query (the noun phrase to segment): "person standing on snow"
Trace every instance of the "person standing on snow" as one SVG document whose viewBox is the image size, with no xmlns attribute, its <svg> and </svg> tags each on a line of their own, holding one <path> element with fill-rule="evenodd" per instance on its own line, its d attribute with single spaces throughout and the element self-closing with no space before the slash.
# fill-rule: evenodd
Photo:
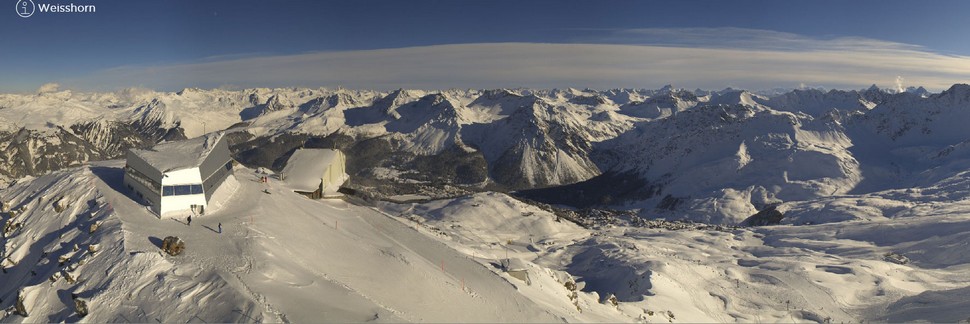
<svg viewBox="0 0 970 324">
<path fill-rule="evenodd" d="M 191 215 L 189 215 L 187 219 L 187 226 L 190 226 L 192 219 Z"/>
<path fill-rule="evenodd" d="M 218 224 L 218 233 L 221 234 L 222 232 L 222 226 L 221 222 L 219 223 Z"/>
</svg>

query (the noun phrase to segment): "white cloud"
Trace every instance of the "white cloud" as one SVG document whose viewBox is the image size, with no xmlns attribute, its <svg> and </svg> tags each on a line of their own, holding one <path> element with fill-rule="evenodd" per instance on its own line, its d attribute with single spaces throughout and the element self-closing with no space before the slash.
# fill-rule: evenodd
<svg viewBox="0 0 970 324">
<path fill-rule="evenodd" d="M 683 38 L 675 42 L 656 45 L 508 43 L 459 44 L 373 50 L 322 52 L 292 55 L 232 58 L 177 65 L 119 67 L 63 82 L 75 87 L 109 90 L 136 85 L 169 90 L 185 87 L 217 87 L 228 84 L 244 87 L 331 86 L 384 89 L 409 88 L 589 87 L 602 89 L 616 87 L 658 87 L 668 83 L 687 88 L 719 89 L 728 86 L 761 89 L 780 87 L 797 87 L 802 83 L 835 88 L 862 88 L 874 83 L 884 86 L 894 86 L 898 76 L 905 77 L 908 84 L 925 86 L 932 90 L 940 90 L 970 79 L 970 57 L 933 53 L 917 46 L 857 38 L 819 40 L 778 32 L 736 29 L 718 29 L 656 30 L 621 30 L 613 35 L 648 35 L 650 39 Z"/>
<path fill-rule="evenodd" d="M 55 92 L 59 90 L 60 85 L 57 83 L 45 83 L 38 88 L 37 91 L 38 94 L 43 93 Z"/>
<path fill-rule="evenodd" d="M 638 45 L 649 45 L 703 48 L 718 48 L 787 51 L 836 50 L 851 51 L 884 50 L 893 49 L 923 51 L 924 47 L 859 37 L 844 37 L 816 38 L 791 33 L 768 30 L 728 27 L 718 28 L 658 28 L 589 30 L 598 31 L 600 35 L 577 39 L 581 42 Z"/>
</svg>

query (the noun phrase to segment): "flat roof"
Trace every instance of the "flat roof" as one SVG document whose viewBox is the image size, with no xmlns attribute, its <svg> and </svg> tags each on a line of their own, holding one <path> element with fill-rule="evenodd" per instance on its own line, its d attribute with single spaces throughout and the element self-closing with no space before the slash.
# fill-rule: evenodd
<svg viewBox="0 0 970 324">
<path fill-rule="evenodd" d="M 150 165 L 163 173 L 178 170 L 190 168 L 199 167 L 208 156 L 223 137 L 224 132 L 217 132 L 208 134 L 191 139 L 173 142 L 168 142 L 159 144 L 150 149 L 132 149 L 131 152 L 143 159 Z"/>
</svg>

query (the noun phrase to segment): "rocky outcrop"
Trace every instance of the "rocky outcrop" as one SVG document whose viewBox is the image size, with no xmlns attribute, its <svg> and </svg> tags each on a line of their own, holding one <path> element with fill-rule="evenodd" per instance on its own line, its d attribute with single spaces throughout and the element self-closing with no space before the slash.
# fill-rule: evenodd
<svg viewBox="0 0 970 324">
<path fill-rule="evenodd" d="M 743 224 L 747 226 L 759 226 L 778 225 L 784 217 L 783 213 L 777 210 L 777 205 L 770 205 L 764 209 L 744 220 Z"/>
<path fill-rule="evenodd" d="M 14 311 L 14 313 L 23 317 L 29 317 L 29 315 L 28 311 L 24 302 L 25 298 L 24 295 L 23 290 L 22 290 L 18 292 L 17 300 L 15 304 Z"/>
<path fill-rule="evenodd" d="M 184 251 L 185 247 L 185 243 L 179 238 L 174 236 L 169 236 L 164 238 L 162 242 L 162 250 L 172 256 L 176 256 L 180 254 Z"/>
<path fill-rule="evenodd" d="M 75 311 L 79 318 L 83 318 L 89 314 L 88 305 L 86 301 L 80 298 L 76 294 L 72 294 L 72 298 L 74 302 L 75 306 Z"/>
</svg>

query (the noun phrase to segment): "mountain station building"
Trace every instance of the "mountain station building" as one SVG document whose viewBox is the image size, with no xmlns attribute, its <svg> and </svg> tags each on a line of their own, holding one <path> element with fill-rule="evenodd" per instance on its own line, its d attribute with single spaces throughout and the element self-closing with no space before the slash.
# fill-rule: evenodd
<svg viewBox="0 0 970 324">
<path fill-rule="evenodd" d="M 203 214 L 206 207 L 213 194 L 232 173 L 233 165 L 224 133 L 218 132 L 183 141 L 162 143 L 150 149 L 132 149 L 128 151 L 124 171 L 124 185 L 132 194 L 149 205 L 149 208 L 161 218 L 167 215 L 196 214 Z"/>
</svg>

